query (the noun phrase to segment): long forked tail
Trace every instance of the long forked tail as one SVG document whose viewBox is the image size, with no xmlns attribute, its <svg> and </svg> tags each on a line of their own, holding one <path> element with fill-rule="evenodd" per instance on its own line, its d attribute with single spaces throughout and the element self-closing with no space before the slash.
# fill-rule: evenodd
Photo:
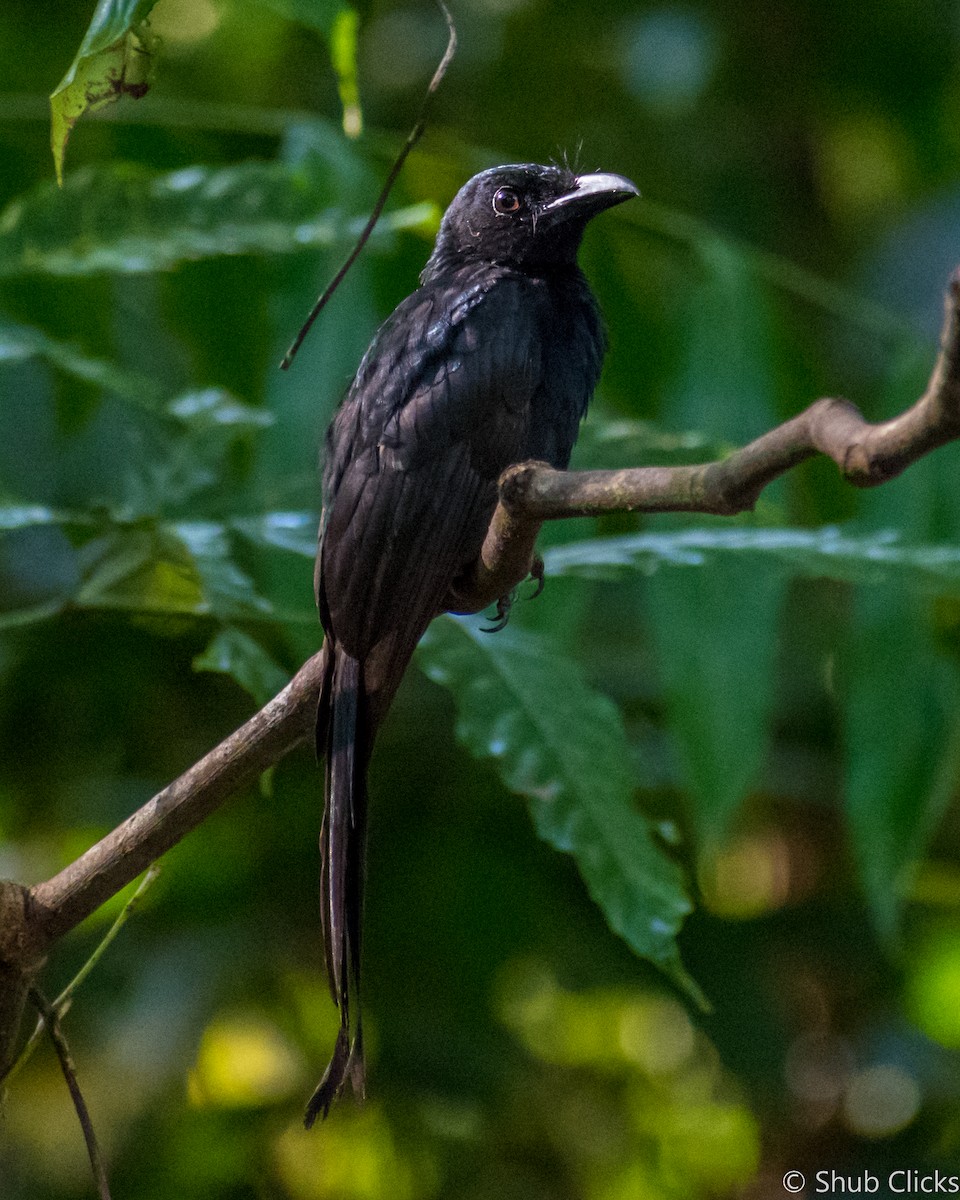
<svg viewBox="0 0 960 1200">
<path fill-rule="evenodd" d="M 321 919 L 328 980 L 333 998 L 340 1011 L 340 1028 L 332 1056 L 321 1081 L 307 1105 L 304 1121 L 309 1129 L 320 1115 L 324 1117 L 348 1080 L 359 1098 L 364 1095 L 365 1079 L 360 994 L 361 921 L 367 800 L 366 789 L 366 766 L 369 754 L 361 662 L 334 646 L 332 672 L 328 688 L 324 688 L 318 720 L 318 750 L 325 753 L 325 802 L 320 838 L 321 860 Z M 356 1003 L 356 1018 L 351 1022 L 350 999 Z"/>
</svg>

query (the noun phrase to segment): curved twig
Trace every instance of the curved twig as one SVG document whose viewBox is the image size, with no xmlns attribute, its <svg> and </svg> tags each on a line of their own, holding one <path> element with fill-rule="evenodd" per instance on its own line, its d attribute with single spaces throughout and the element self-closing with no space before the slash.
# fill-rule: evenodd
<svg viewBox="0 0 960 1200">
<path fill-rule="evenodd" d="M 321 312 L 340 285 L 372 233 L 380 216 L 395 182 L 408 156 L 425 131 L 427 114 L 432 97 L 439 87 L 456 52 L 457 42 L 456 28 L 452 17 L 443 0 L 436 0 L 448 26 L 448 42 L 445 50 L 429 84 L 416 122 L 394 162 L 368 219 L 352 250 L 331 281 L 318 298 L 279 365 L 281 370 L 288 370 L 302 343 Z"/>
<path fill-rule="evenodd" d="M 94 1179 L 96 1183 L 100 1200 L 111 1200 L 105 1165 L 89 1112 L 77 1079 L 76 1071 L 69 1048 L 62 1032 L 57 1012 L 38 989 L 30 988 L 29 997 L 39 1014 L 56 1052 L 64 1078 L 71 1096 L 83 1134 Z"/>
</svg>

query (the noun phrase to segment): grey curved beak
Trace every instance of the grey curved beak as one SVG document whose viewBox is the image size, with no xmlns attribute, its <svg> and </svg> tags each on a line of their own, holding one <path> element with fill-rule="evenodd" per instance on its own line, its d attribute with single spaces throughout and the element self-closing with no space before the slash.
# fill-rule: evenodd
<svg viewBox="0 0 960 1200">
<path fill-rule="evenodd" d="M 629 199 L 640 195 L 640 191 L 632 181 L 623 176 L 612 173 L 592 173 L 577 176 L 575 188 L 542 207 L 541 213 L 551 213 L 565 209 L 587 210 L 591 215 Z"/>
</svg>

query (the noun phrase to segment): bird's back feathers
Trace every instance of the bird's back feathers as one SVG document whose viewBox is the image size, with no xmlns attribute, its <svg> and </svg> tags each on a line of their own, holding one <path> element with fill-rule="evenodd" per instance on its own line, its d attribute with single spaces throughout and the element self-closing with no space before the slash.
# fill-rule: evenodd
<svg viewBox="0 0 960 1200">
<path fill-rule="evenodd" d="M 487 172 L 466 184 L 448 211 L 420 288 L 401 303 L 377 333 L 329 430 L 323 483 L 324 501 L 315 590 L 332 663 L 318 713 L 318 752 L 325 755 L 325 804 L 321 835 L 322 926 L 328 977 L 342 1021 L 332 1060 L 307 1109 L 307 1124 L 326 1112 L 348 1079 L 363 1093 L 363 1053 L 359 1003 L 362 878 L 367 805 L 366 770 L 373 742 L 419 639 L 459 577 L 476 559 L 496 504 L 498 477 L 513 463 L 534 457 L 564 468 L 600 371 L 605 341 L 596 303 L 574 259 L 588 211 L 546 212 L 539 226 L 532 206 L 571 196 L 581 181 L 560 168 L 519 167 Z M 510 207 L 525 186 L 524 209 Z"/>
</svg>

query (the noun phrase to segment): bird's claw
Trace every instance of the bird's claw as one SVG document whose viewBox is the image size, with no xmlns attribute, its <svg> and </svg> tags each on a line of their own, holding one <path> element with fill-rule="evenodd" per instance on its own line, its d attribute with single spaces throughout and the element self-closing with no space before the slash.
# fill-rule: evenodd
<svg viewBox="0 0 960 1200">
<path fill-rule="evenodd" d="M 490 625 L 481 627 L 482 632 L 491 633 L 499 632 L 507 625 L 513 604 L 516 598 L 516 588 L 509 593 L 499 598 L 496 603 L 496 616 Z M 529 598 L 534 599 L 541 594 L 545 586 L 545 571 L 544 562 L 541 556 L 536 555 L 531 564 L 529 575 L 535 583 L 535 590 Z"/>
<path fill-rule="evenodd" d="M 492 633 L 499 632 L 507 625 L 514 600 L 515 592 L 511 592 L 497 599 L 496 608 L 496 617 L 490 625 L 481 627 L 481 632 Z"/>
<path fill-rule="evenodd" d="M 545 565 L 542 557 L 538 554 L 533 557 L 530 569 L 529 576 L 535 583 L 535 589 L 529 599 L 535 599 L 543 592 L 545 585 Z"/>
</svg>

